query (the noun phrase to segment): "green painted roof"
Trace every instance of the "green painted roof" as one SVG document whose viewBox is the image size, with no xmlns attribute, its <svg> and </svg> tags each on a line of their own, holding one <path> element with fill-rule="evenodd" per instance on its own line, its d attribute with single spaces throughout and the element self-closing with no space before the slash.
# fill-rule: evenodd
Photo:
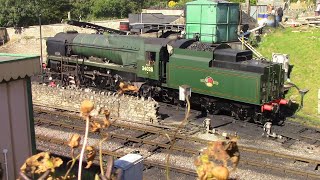
<svg viewBox="0 0 320 180">
<path fill-rule="evenodd" d="M 208 5 L 212 4 L 225 3 L 230 3 L 230 2 L 222 0 L 196 0 L 198 1 L 194 1 L 186 3 L 186 5 L 204 5 L 202 4 Z"/>
<path fill-rule="evenodd" d="M 31 76 L 39 73 L 40 71 L 40 63 L 39 56 L 31 55 L 11 54 L 4 53 L 0 53 L 0 83 L 3 81 L 9 81 L 13 79 L 14 80 L 19 78 L 23 78 L 26 76 Z"/>
<path fill-rule="evenodd" d="M 0 53 L 0 64 L 9 62 L 18 61 L 30 59 L 39 58 L 39 56 L 31 55 L 14 54 L 2 53 Z"/>
</svg>

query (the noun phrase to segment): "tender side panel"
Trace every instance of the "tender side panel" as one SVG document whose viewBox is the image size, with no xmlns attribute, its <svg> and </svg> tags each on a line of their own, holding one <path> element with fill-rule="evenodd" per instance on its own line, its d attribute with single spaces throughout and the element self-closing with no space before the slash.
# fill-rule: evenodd
<svg viewBox="0 0 320 180">
<path fill-rule="evenodd" d="M 226 69 L 209 67 L 210 58 L 194 58 L 190 56 L 179 55 L 175 55 L 170 58 L 170 62 L 168 66 L 168 86 L 172 88 L 177 88 L 181 85 L 187 85 L 191 86 L 193 92 L 221 98 L 259 105 L 261 104 L 260 90 L 261 88 L 260 84 L 261 82 L 262 74 L 239 71 L 228 70 Z"/>
</svg>

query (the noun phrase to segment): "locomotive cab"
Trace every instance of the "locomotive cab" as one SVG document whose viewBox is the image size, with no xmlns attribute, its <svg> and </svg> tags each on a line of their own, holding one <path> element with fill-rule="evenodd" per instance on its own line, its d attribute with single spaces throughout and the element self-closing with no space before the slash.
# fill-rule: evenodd
<svg viewBox="0 0 320 180">
<path fill-rule="evenodd" d="M 166 75 L 165 67 L 168 60 L 169 55 L 167 49 L 167 45 L 169 41 L 168 39 L 150 38 L 146 38 L 145 41 L 144 52 L 145 50 L 144 56 L 144 60 L 141 60 L 137 62 L 137 69 L 138 73 L 137 73 L 139 77 L 143 77 L 152 80 L 156 80 L 161 82 L 165 81 L 164 78 Z"/>
</svg>

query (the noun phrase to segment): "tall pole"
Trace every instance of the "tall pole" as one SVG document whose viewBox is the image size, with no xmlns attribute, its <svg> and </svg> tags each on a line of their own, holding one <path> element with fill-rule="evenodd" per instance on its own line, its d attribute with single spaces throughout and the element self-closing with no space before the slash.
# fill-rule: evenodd
<svg viewBox="0 0 320 180">
<path fill-rule="evenodd" d="M 247 12 L 248 16 L 250 16 L 250 0 L 246 0 Z"/>
<path fill-rule="evenodd" d="M 42 74 L 42 69 L 43 59 L 42 55 L 43 57 L 42 50 L 42 36 L 41 21 L 41 12 L 39 15 L 39 20 L 40 34 L 40 58 L 41 72 Z"/>
</svg>

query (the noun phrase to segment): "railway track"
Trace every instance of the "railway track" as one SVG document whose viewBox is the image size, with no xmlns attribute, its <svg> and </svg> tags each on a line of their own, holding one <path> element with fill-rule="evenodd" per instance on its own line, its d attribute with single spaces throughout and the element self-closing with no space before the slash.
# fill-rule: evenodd
<svg viewBox="0 0 320 180">
<path fill-rule="evenodd" d="M 279 134 L 287 140 L 284 142 L 284 146 L 286 147 L 290 147 L 293 144 L 297 142 L 302 141 L 312 145 L 320 146 L 320 130 L 315 128 L 302 126 L 300 124 L 292 122 L 287 122 L 286 125 L 288 127 L 283 127 L 283 131 L 285 129 L 290 129 L 290 131 L 286 131 Z M 281 127 L 277 127 L 276 130 L 280 132 L 281 132 Z"/>
<path fill-rule="evenodd" d="M 170 145 L 170 141 L 167 137 L 173 138 L 173 133 L 168 131 L 168 127 L 142 127 L 130 125 L 124 123 L 120 123 L 120 121 L 115 121 L 111 127 L 115 129 L 124 129 L 139 132 L 135 136 L 109 132 L 108 133 L 111 139 L 116 139 L 125 142 L 124 144 L 135 144 L 139 146 L 146 145 L 152 147 L 148 150 L 152 153 L 146 157 L 145 164 L 148 166 L 153 166 L 163 168 L 167 165 L 148 160 L 148 157 L 152 156 L 160 151 L 164 151 L 170 148 L 176 152 L 188 154 L 193 157 L 201 153 L 200 149 L 206 146 L 209 141 L 207 140 L 191 137 L 187 134 L 180 134 L 175 136 L 177 142 L 172 148 Z M 290 175 L 316 179 L 320 179 L 320 173 L 316 171 L 320 165 L 320 161 L 276 152 L 272 151 L 250 147 L 240 146 L 241 158 L 240 165 L 249 166 L 271 171 L 279 172 Z M 66 110 L 53 111 L 35 107 L 35 124 L 38 126 L 52 126 L 66 129 L 68 131 L 75 131 L 84 132 L 84 121 L 79 121 L 80 117 L 73 112 L 62 112 Z M 170 169 L 179 172 L 194 176 L 196 175 L 194 169 L 190 168 L 177 167 L 173 165 L 170 165 Z M 37 140 L 47 141 L 53 143 L 59 142 L 62 145 L 66 145 L 66 141 L 61 140 L 50 137 L 50 138 L 39 135 L 37 135 Z M 300 162 L 308 167 L 299 169 L 299 167 L 290 168 L 285 166 L 283 162 L 289 162 L 293 163 Z M 151 136 L 163 136 L 164 142 L 160 142 L 148 139 Z M 106 151 L 105 149 L 104 154 L 119 157 L 123 155 L 113 151 Z M 59 117 L 60 121 L 44 118 L 42 116 L 49 116 L 54 119 L 53 117 Z M 65 123 L 62 119 L 69 119 L 69 121 L 74 123 Z M 268 159 L 269 163 L 266 163 L 264 159 Z M 187 144 L 189 146 L 184 146 L 183 144 Z M 193 146 L 189 147 L 191 143 Z"/>
<path fill-rule="evenodd" d="M 68 141 L 63 140 L 56 138 L 49 137 L 38 135 L 36 135 L 36 139 L 39 140 L 46 142 L 47 142 L 67 147 L 68 143 Z M 176 167 L 171 165 L 169 165 L 170 170 L 181 173 L 189 175 L 196 177 L 197 175 L 195 171 L 188 169 L 180 167 Z M 165 164 L 160 164 L 160 163 L 147 160 L 143 160 L 145 161 L 143 162 L 145 166 L 157 167 L 165 169 L 168 166 Z M 123 153 L 119 153 L 112 151 L 106 150 L 102 150 L 102 154 L 106 156 L 112 156 L 118 158 L 122 157 L 123 156 L 127 154 Z"/>
</svg>

